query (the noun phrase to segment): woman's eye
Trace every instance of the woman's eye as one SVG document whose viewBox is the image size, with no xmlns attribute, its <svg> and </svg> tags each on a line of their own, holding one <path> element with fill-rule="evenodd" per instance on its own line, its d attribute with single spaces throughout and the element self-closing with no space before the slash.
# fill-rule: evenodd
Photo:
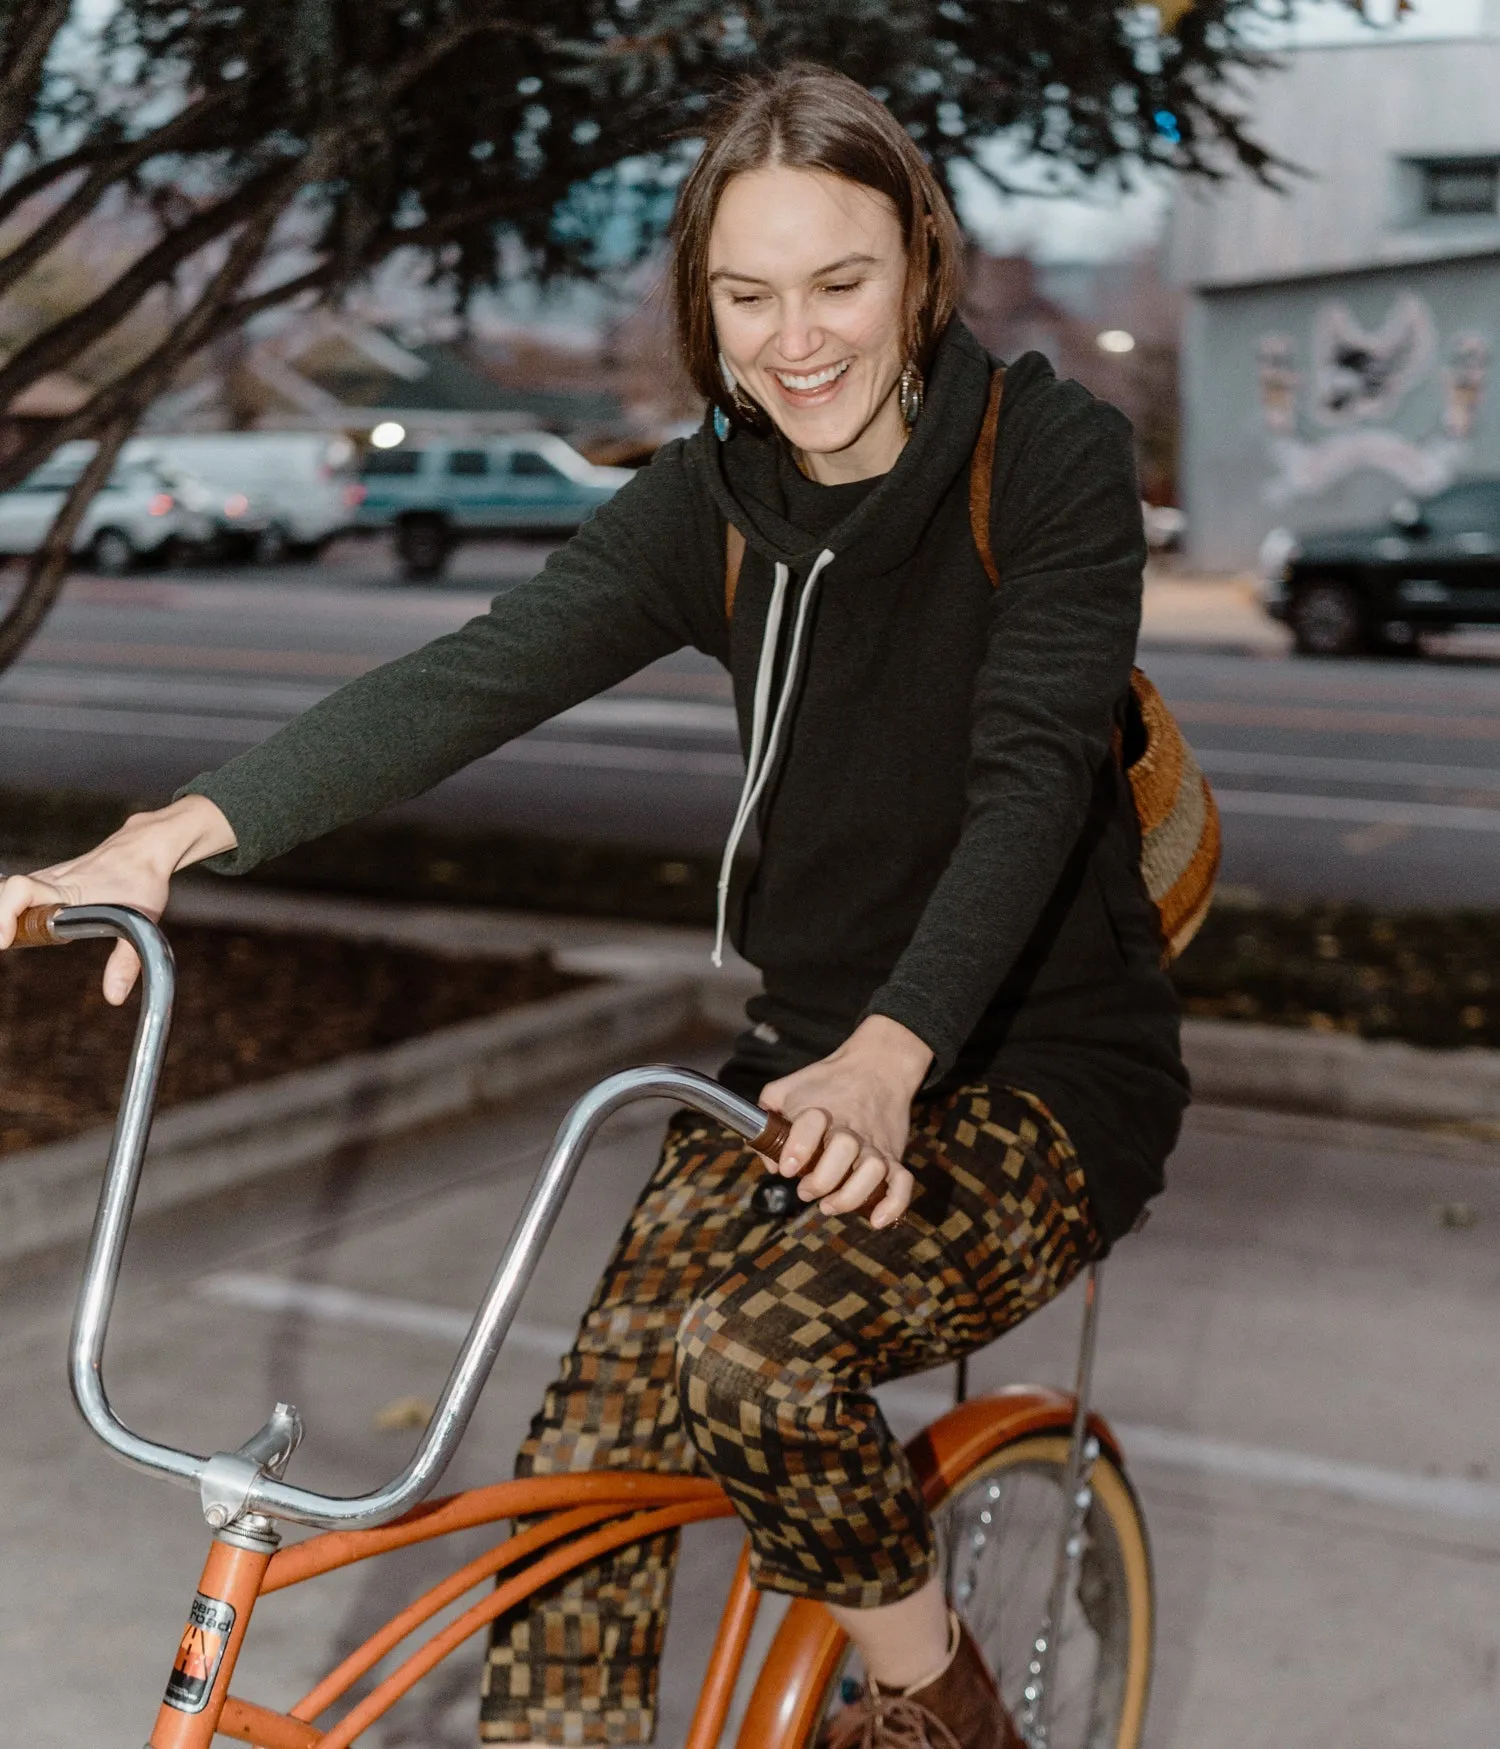
<svg viewBox="0 0 1500 1749">
<path fill-rule="evenodd" d="M 826 285 L 823 289 L 830 293 L 847 293 L 858 289 L 860 282 L 845 282 L 843 283 Z"/>
<path fill-rule="evenodd" d="M 756 294 L 731 294 L 731 303 L 737 307 L 748 307 L 759 303 L 762 299 Z"/>
</svg>

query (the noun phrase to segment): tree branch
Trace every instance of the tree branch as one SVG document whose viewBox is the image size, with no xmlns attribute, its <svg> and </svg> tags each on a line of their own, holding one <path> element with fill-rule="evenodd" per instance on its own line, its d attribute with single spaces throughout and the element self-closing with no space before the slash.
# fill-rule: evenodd
<svg viewBox="0 0 1500 1749">
<path fill-rule="evenodd" d="M 49 371 L 63 368 L 131 313 L 149 291 L 169 278 L 180 264 L 225 233 L 269 206 L 279 213 L 303 179 L 298 165 L 291 171 L 283 166 L 262 173 L 160 241 L 88 304 L 57 321 L 13 355 L 0 370 L 0 406 L 8 405 L 18 393 Z"/>
<path fill-rule="evenodd" d="M 95 161 L 100 149 L 97 142 L 39 164 L 23 174 L 0 194 L 0 225 L 4 224 L 24 203 L 65 177 Z"/>
<path fill-rule="evenodd" d="M 0 260 L 0 296 L 5 293 L 87 216 L 112 185 L 128 176 L 155 155 L 182 147 L 202 121 L 225 103 L 228 93 L 221 90 L 187 108 L 157 130 L 99 160 L 75 190 L 43 218 L 33 232 Z"/>
<path fill-rule="evenodd" d="M 70 11 L 70 0 L 42 0 L 33 8 L 26 8 L 13 19 L 13 33 L 8 33 L 4 45 L 4 64 L 0 76 L 0 160 L 22 136 L 32 115 L 36 94 L 49 52 Z"/>
<path fill-rule="evenodd" d="M 0 622 L 0 674 L 13 664 L 38 630 L 60 594 L 71 566 L 73 540 L 93 498 L 107 479 L 139 415 L 115 419 L 101 434 L 94 454 L 67 495 L 42 544 L 30 558 L 22 588 Z"/>
<path fill-rule="evenodd" d="M 100 433 L 95 453 L 63 504 L 42 546 L 32 557 L 22 589 L 0 623 L 0 673 L 15 662 L 50 610 L 66 579 L 74 536 L 88 507 L 143 412 L 182 362 L 208 338 L 215 318 L 235 299 L 237 291 L 257 266 L 275 226 L 279 211 L 265 212 L 244 227 L 193 310 L 146 364 L 94 398 L 92 429 Z"/>
</svg>

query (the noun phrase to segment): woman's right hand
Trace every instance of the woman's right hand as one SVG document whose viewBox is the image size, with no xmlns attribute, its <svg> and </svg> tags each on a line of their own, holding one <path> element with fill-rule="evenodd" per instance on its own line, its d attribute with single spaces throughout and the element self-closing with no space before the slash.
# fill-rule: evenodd
<svg viewBox="0 0 1500 1749">
<path fill-rule="evenodd" d="M 202 796 L 187 796 L 161 810 L 129 817 L 117 831 L 89 852 L 29 874 L 0 878 L 0 949 L 11 947 L 21 912 L 36 906 L 105 903 L 130 906 L 157 920 L 165 909 L 172 875 L 181 868 L 236 847 L 234 831 L 217 805 Z M 109 1004 L 124 1003 L 140 971 L 134 949 L 118 941 L 105 967 L 102 990 Z"/>
</svg>

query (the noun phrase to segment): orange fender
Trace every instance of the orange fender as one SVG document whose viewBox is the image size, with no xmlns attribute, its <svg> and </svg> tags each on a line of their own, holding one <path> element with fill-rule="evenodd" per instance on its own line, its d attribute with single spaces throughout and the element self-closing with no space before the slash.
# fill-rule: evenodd
<svg viewBox="0 0 1500 1749">
<path fill-rule="evenodd" d="M 769 1651 L 752 1694 L 737 1741 L 737 1749 L 805 1749 L 826 1703 L 829 1689 L 848 1649 L 846 1637 L 822 1604 L 796 1598 L 788 1610 Z M 960 1404 L 917 1434 L 905 1449 L 929 1507 L 936 1507 L 969 1471 L 1001 1445 L 1030 1434 L 1070 1431 L 1075 1398 L 1047 1387 L 1016 1386 Z M 1088 1425 L 1115 1463 L 1121 1463 L 1120 1446 L 1104 1418 L 1091 1414 Z"/>
</svg>

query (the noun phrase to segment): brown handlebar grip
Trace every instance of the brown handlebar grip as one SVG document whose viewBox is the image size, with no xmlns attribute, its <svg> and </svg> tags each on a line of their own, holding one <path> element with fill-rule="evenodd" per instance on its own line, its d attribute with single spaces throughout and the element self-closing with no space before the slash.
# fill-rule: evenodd
<svg viewBox="0 0 1500 1749">
<path fill-rule="evenodd" d="M 50 926 L 53 918 L 64 908 L 59 904 L 28 908 L 22 912 L 17 920 L 13 946 L 22 948 L 59 946 L 64 944 L 52 935 Z"/>
<path fill-rule="evenodd" d="M 791 1123 L 783 1114 L 771 1112 L 766 1114 L 766 1123 L 760 1133 L 748 1143 L 751 1148 L 774 1162 L 779 1161 L 782 1149 L 790 1133 Z"/>
</svg>

